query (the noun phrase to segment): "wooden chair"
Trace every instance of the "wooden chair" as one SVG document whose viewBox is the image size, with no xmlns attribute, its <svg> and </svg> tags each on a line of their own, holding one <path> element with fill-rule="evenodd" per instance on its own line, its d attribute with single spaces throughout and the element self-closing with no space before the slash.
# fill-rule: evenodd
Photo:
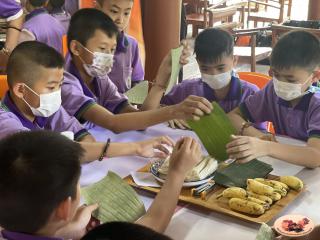
<svg viewBox="0 0 320 240">
<path fill-rule="evenodd" d="M 286 26 L 279 24 L 274 24 L 271 26 L 272 36 L 272 46 L 274 46 L 278 39 L 285 33 L 290 32 L 288 31 L 299 30 L 303 30 L 311 33 L 315 35 L 320 39 L 320 29 L 304 28 L 298 27 Z"/>
<path fill-rule="evenodd" d="M 183 0 L 183 4 L 187 5 L 187 9 L 192 11 L 187 12 L 186 19 L 188 25 L 191 24 L 192 26 L 192 36 L 195 37 L 198 33 L 199 29 L 205 29 L 209 27 L 213 27 L 213 23 L 221 21 L 222 22 L 227 22 L 235 14 L 237 10 L 236 6 L 225 7 L 221 7 L 227 0 L 218 0 L 213 4 L 209 4 L 209 2 L 205 0 Z"/>
<path fill-rule="evenodd" d="M 248 26 L 249 26 L 250 21 L 254 21 L 254 27 L 256 28 L 258 24 L 258 22 L 266 23 L 279 23 L 283 22 L 284 18 L 284 16 L 285 0 L 278 0 L 280 1 L 272 0 L 264 0 L 266 1 L 260 0 L 248 0 L 248 5 L 249 7 L 251 3 L 257 3 L 255 4 L 263 6 L 266 8 L 265 11 L 251 12 L 250 8 L 248 7 L 247 27 Z M 268 11 L 271 7 L 272 9 L 273 10 L 269 11 Z"/>
<path fill-rule="evenodd" d="M 239 30 L 234 30 L 230 32 L 235 36 L 233 37 L 237 38 L 243 36 L 250 36 L 250 46 L 235 46 L 234 49 L 234 55 L 238 57 L 238 62 L 241 63 L 249 63 L 251 66 L 251 71 L 254 72 L 256 71 L 256 62 L 265 59 L 269 57 L 272 51 L 272 47 L 256 47 L 256 35 L 261 31 L 266 31 L 270 30 L 269 26 L 264 28 L 247 29 Z"/>
</svg>

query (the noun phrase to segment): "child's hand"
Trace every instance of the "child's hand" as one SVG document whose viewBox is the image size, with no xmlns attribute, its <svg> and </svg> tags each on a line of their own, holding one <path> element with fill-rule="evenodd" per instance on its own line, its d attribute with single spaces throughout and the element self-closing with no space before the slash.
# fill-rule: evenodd
<svg viewBox="0 0 320 240">
<path fill-rule="evenodd" d="M 57 231 L 56 236 L 57 236 L 64 239 L 79 239 L 83 237 L 87 232 L 87 226 L 91 218 L 92 212 L 96 210 L 98 208 L 98 204 L 87 205 L 83 205 L 77 209 L 77 211 L 72 221 L 62 228 Z"/>
<path fill-rule="evenodd" d="M 176 143 L 171 156 L 169 170 L 169 174 L 172 173 L 182 174 L 184 175 L 197 164 L 201 161 L 202 157 L 201 147 L 197 141 L 190 137 L 186 137 L 181 139 Z"/>
<path fill-rule="evenodd" d="M 169 127 L 174 128 L 172 129 L 176 129 L 176 128 L 185 130 L 190 129 L 190 127 L 186 121 L 185 120 L 173 119 L 175 120 L 171 120 L 167 123 L 169 123 Z"/>
<path fill-rule="evenodd" d="M 178 104 L 174 105 L 175 109 L 173 112 L 175 120 L 176 119 L 188 119 L 199 120 L 201 116 L 205 115 L 206 114 L 210 114 L 213 108 L 211 103 L 206 99 L 205 98 L 191 95 L 182 102 Z"/>
<path fill-rule="evenodd" d="M 165 57 L 162 61 L 157 73 L 157 75 L 155 81 L 155 85 L 158 86 L 162 87 L 164 90 L 168 84 L 169 79 L 170 79 L 172 65 L 171 50 Z M 180 63 L 182 66 L 188 64 L 189 62 L 188 58 L 191 56 L 191 51 L 187 41 L 183 40 L 180 45 L 183 46 L 182 55 L 181 53 L 180 59 Z"/>
<path fill-rule="evenodd" d="M 232 135 L 232 141 L 226 145 L 228 155 L 229 154 L 230 159 L 235 159 L 240 160 L 237 162 L 244 163 L 250 161 L 258 157 L 260 157 L 268 155 L 268 147 L 269 141 L 262 140 L 258 138 L 245 136 L 236 136 Z"/>
<path fill-rule="evenodd" d="M 137 144 L 137 155 L 142 157 L 151 158 L 165 158 L 169 155 L 169 151 L 164 145 L 172 146 L 173 148 L 174 144 L 174 141 L 170 138 L 166 136 L 162 136 L 162 137 L 155 138 L 148 140 L 135 143 Z M 157 150 L 159 151 L 154 151 Z"/>
</svg>

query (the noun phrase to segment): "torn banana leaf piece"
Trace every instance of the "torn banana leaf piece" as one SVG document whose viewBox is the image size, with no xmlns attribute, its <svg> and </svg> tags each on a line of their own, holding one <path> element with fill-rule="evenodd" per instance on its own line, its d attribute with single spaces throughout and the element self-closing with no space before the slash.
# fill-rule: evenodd
<svg viewBox="0 0 320 240">
<path fill-rule="evenodd" d="M 130 186 L 124 181 L 118 175 L 113 172 L 109 171 L 107 176 L 98 182 L 86 187 L 82 188 L 81 191 L 82 196 L 84 199 L 86 204 L 91 204 L 98 203 L 99 207 L 93 214 L 94 217 L 98 219 L 103 223 L 115 221 L 135 222 L 138 219 L 145 213 L 145 208 L 134 189 Z"/>
<path fill-rule="evenodd" d="M 261 178 L 265 178 L 273 169 L 271 165 L 260 161 L 256 159 L 246 163 L 240 164 L 235 162 L 231 164 L 227 167 L 221 170 L 217 170 L 215 174 L 214 180 L 215 180 L 217 184 L 228 187 L 239 187 L 243 188 L 247 185 L 246 183 L 247 179 Z"/>
<path fill-rule="evenodd" d="M 213 109 L 212 113 L 204 116 L 198 121 L 188 120 L 188 123 L 191 128 L 198 136 L 209 154 L 215 158 L 219 161 L 223 161 L 229 158 L 226 151 L 226 144 L 230 142 L 231 135 L 236 133 L 236 131 L 228 117 L 221 107 L 215 102 L 212 103 Z"/>
</svg>

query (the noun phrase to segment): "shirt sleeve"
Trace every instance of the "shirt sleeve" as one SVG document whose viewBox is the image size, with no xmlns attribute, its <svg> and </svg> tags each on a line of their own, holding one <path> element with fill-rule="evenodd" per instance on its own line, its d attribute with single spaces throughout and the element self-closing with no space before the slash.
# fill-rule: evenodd
<svg viewBox="0 0 320 240">
<path fill-rule="evenodd" d="M 87 130 L 82 126 L 76 118 L 69 115 L 63 107 L 61 107 L 58 112 L 56 112 L 53 116 L 49 118 L 46 127 L 46 129 L 57 132 L 62 133 L 60 132 L 70 131 L 74 133 L 74 136 L 75 140 L 78 140 L 85 136 L 89 134 Z"/>
<path fill-rule="evenodd" d="M 257 92 L 252 95 L 248 96 L 243 103 L 241 103 L 239 107 L 243 117 L 247 120 L 253 123 L 259 123 L 267 121 L 270 121 L 269 117 L 268 119 L 269 114 L 268 110 L 271 108 L 267 106 L 271 106 L 274 104 L 269 100 L 271 100 L 270 95 L 272 95 L 273 87 L 272 83 L 270 83 L 262 90 Z"/>
<path fill-rule="evenodd" d="M 23 15 L 23 11 L 20 3 L 18 2 L 20 1 L 12 0 L 1 0 L 0 3 L 0 17 L 3 18 L 4 18 L 9 22 L 17 19 Z"/>
<path fill-rule="evenodd" d="M 128 103 L 128 101 L 127 97 L 119 92 L 117 87 L 116 86 L 110 79 L 111 78 L 105 77 L 107 78 L 100 79 L 101 83 L 101 97 L 100 95 L 101 101 L 101 105 L 110 111 L 114 113 L 119 113 L 123 107 L 130 103 Z"/>
<path fill-rule="evenodd" d="M 136 40 L 134 39 L 133 38 L 132 45 L 132 70 L 131 81 L 134 83 L 144 80 L 144 70 L 142 64 L 141 58 L 140 57 L 138 44 Z"/>
<path fill-rule="evenodd" d="M 69 115 L 73 116 L 80 120 L 85 111 L 92 107 L 96 102 L 93 98 L 87 97 L 84 93 L 81 85 L 78 79 L 72 75 L 66 72 L 64 74 L 64 79 L 61 91 L 62 97 L 62 104 L 65 109 Z"/>
<path fill-rule="evenodd" d="M 4 138 L 7 136 L 23 131 L 29 131 L 29 129 L 24 127 L 18 118 L 14 114 L 10 112 L 6 112 L 0 109 L 0 120 L 1 124 L 0 133 L 0 139 Z"/>
<path fill-rule="evenodd" d="M 314 138 L 312 137 L 320 138 L 320 106 L 319 104 L 320 100 L 320 96 L 314 96 L 309 106 L 308 123 L 308 128 L 307 133 L 309 138 Z"/>
</svg>

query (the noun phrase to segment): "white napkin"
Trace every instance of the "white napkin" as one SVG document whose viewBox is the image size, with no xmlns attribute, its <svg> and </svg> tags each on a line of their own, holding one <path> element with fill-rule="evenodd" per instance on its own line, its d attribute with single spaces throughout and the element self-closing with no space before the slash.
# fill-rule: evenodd
<svg viewBox="0 0 320 240">
<path fill-rule="evenodd" d="M 130 173 L 134 181 L 138 186 L 151 187 L 161 187 L 157 181 L 156 180 L 151 173 L 143 172 L 132 172 Z"/>
</svg>

